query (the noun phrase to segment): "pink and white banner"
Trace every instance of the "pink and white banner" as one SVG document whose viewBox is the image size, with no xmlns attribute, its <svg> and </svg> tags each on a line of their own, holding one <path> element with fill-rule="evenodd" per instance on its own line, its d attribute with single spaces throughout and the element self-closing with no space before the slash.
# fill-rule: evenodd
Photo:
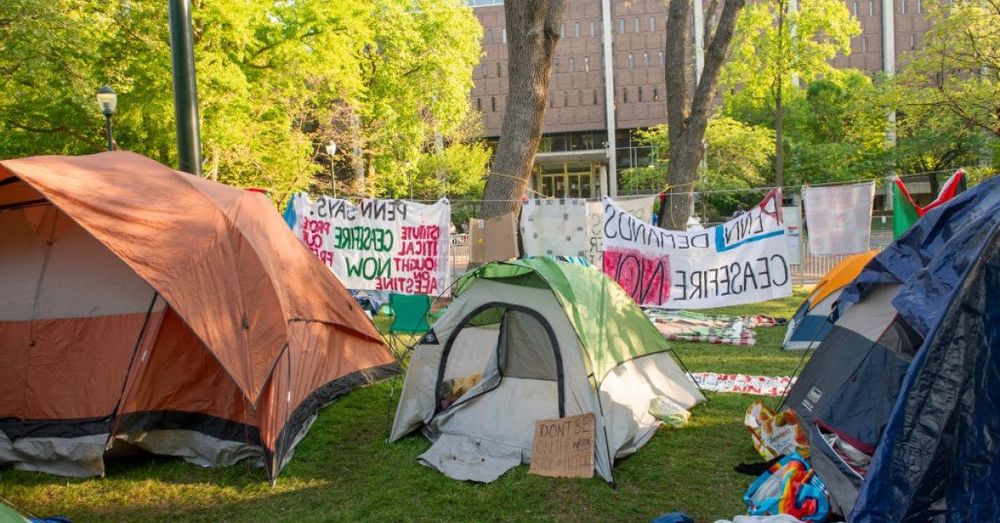
<svg viewBox="0 0 1000 523">
<path fill-rule="evenodd" d="M 295 217 L 293 232 L 340 280 L 347 289 L 370 290 L 384 290 L 406 294 L 440 294 L 446 290 L 450 273 L 448 258 L 450 242 L 450 204 L 445 198 L 429 206 L 401 200 L 366 199 L 355 205 L 346 200 L 321 196 L 314 202 L 305 194 L 296 194 L 291 201 Z"/>
<path fill-rule="evenodd" d="M 777 377 L 736 374 L 722 374 L 706 372 L 692 373 L 694 380 L 702 390 L 715 392 L 738 393 L 777 397 L 783 395 L 794 383 L 796 379 L 787 376 Z"/>
<path fill-rule="evenodd" d="M 621 285 L 639 305 L 677 309 L 700 309 L 751 303 L 789 296 L 792 292 L 785 227 L 780 212 L 780 191 L 775 189 L 748 212 L 712 228 L 695 231 L 672 231 L 656 227 L 632 215 L 611 199 L 604 199 L 603 236 L 603 271 Z"/>
</svg>

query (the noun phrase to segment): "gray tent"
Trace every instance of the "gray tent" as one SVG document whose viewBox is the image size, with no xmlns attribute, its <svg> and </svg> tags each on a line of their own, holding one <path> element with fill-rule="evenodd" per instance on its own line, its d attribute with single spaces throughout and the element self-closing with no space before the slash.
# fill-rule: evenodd
<svg viewBox="0 0 1000 523">
<path fill-rule="evenodd" d="M 517 464 L 529 462 L 535 421 L 593 412 L 596 419 L 595 472 L 611 483 L 613 460 L 634 453 L 651 438 L 660 423 L 647 411 L 655 398 L 666 398 L 688 410 L 705 398 L 669 354 L 667 342 L 620 287 L 597 270 L 543 258 L 489 264 L 468 275 L 456 285 L 456 299 L 413 352 L 391 434 L 393 442 L 419 428 L 435 442 L 419 461 L 456 479 L 490 482 Z"/>
</svg>

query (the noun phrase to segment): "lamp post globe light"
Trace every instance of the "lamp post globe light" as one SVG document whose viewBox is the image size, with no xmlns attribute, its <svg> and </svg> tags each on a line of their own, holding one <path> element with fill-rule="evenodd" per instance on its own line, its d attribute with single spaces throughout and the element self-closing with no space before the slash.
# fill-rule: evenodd
<svg viewBox="0 0 1000 523">
<path fill-rule="evenodd" d="M 331 141 L 325 146 L 326 153 L 328 154 L 330 164 L 331 172 L 331 180 L 333 188 L 333 197 L 337 199 L 337 190 L 334 161 L 334 157 L 337 147 L 335 142 Z"/>
<path fill-rule="evenodd" d="M 113 89 L 105 85 L 98 89 L 96 96 L 97 103 L 106 119 L 106 132 L 108 143 L 108 150 L 113 152 L 114 146 L 112 131 L 112 116 L 116 110 L 117 100 L 117 96 Z"/>
</svg>

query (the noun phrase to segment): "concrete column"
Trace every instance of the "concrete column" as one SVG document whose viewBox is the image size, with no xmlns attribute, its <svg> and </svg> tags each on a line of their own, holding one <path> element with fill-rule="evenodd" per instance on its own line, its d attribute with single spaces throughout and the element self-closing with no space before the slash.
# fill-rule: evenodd
<svg viewBox="0 0 1000 523">
<path fill-rule="evenodd" d="M 704 52 L 705 30 L 705 20 L 704 15 L 703 0 L 694 0 L 694 32 L 694 47 L 695 69 L 695 86 L 699 85 L 704 67 Z"/>
<path fill-rule="evenodd" d="M 613 47 L 614 35 L 612 21 L 611 4 L 610 0 L 601 0 L 604 84 L 606 113 L 607 141 L 606 147 L 607 155 L 607 191 L 610 196 L 617 196 L 616 142 L 615 137 L 616 125 L 614 95 L 614 70 Z"/>
<path fill-rule="evenodd" d="M 895 41 L 894 0 L 882 0 L 881 29 L 882 34 L 883 72 L 888 76 L 893 76 L 895 72 Z M 894 148 L 896 144 L 896 111 L 890 111 L 887 116 L 885 140 L 886 148 Z M 885 210 L 892 210 L 892 179 L 895 175 L 894 167 L 888 167 L 886 174 L 885 201 Z"/>
</svg>

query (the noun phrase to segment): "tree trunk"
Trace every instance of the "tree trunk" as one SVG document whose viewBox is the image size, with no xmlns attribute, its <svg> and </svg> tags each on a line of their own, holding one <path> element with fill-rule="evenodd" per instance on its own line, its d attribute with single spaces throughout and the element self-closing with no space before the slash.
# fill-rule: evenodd
<svg viewBox="0 0 1000 523">
<path fill-rule="evenodd" d="M 690 101 L 688 97 L 689 84 L 686 73 L 685 52 L 689 38 L 690 0 L 671 0 L 669 4 L 666 49 L 666 94 L 669 149 L 667 172 L 667 192 L 665 204 L 660 208 L 660 226 L 671 230 L 684 230 L 692 211 L 693 187 L 704 150 L 702 145 L 722 66 L 727 58 L 739 13 L 745 4 L 745 0 L 732 0 L 724 2 L 723 10 L 705 53 L 704 68 Z"/>
<path fill-rule="evenodd" d="M 508 48 L 508 96 L 500 137 L 486 184 L 479 218 L 500 216 L 519 208 L 530 177 L 535 155 L 541 138 L 545 108 L 547 103 L 552 59 L 559 37 L 559 26 L 564 8 L 564 0 L 520 0 L 504 2 Z"/>
</svg>

